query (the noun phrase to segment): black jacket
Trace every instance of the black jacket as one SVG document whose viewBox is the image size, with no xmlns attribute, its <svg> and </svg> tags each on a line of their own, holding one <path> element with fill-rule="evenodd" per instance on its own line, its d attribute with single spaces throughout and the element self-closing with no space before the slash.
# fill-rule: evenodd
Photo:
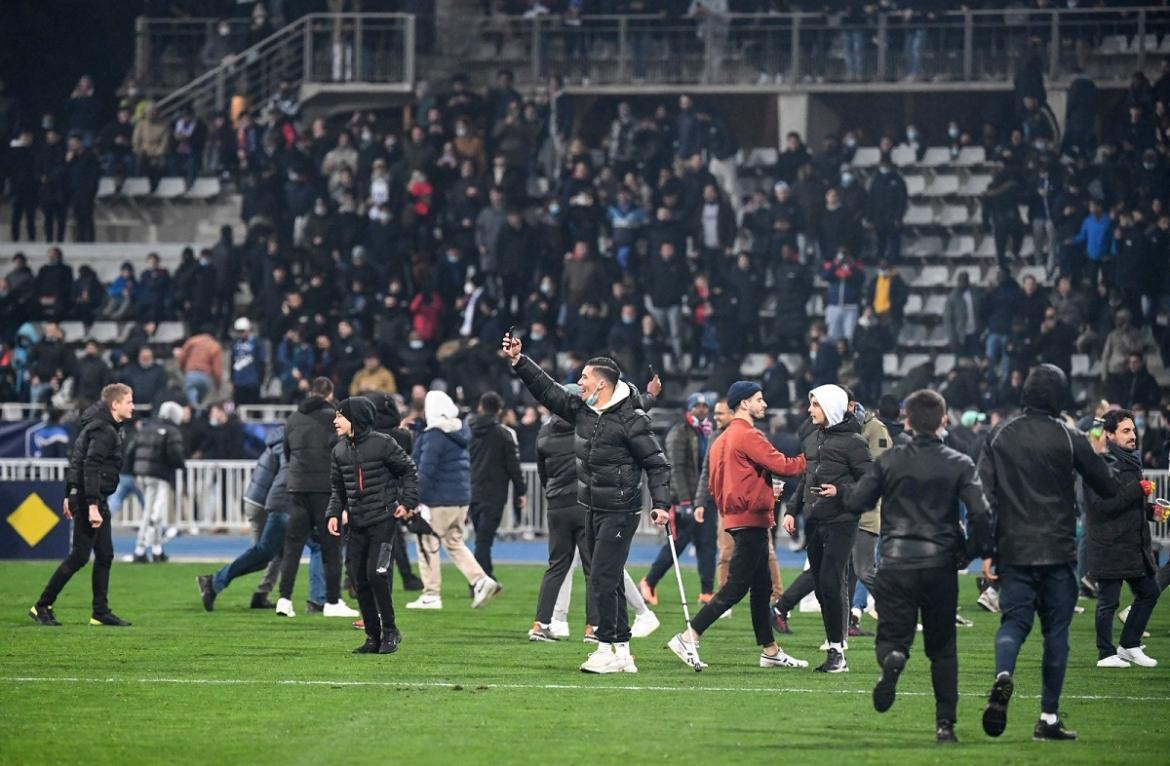
<svg viewBox="0 0 1170 766">
<path fill-rule="evenodd" d="M 554 416 L 540 428 L 537 438 L 537 470 L 545 496 L 550 506 L 577 505 L 577 475 L 574 446 L 574 426 L 559 417 Z"/>
<path fill-rule="evenodd" d="M 854 488 L 844 504 L 849 511 L 860 514 L 882 500 L 881 517 L 880 558 L 882 569 L 919 569 L 967 565 L 972 558 L 981 558 L 990 553 L 990 513 L 974 462 L 967 456 L 944 445 L 936 436 L 916 436 L 912 444 L 895 446 L 877 458 Z M 965 535 L 960 519 L 960 501 L 967 507 L 967 530 Z"/>
<path fill-rule="evenodd" d="M 642 471 L 646 471 L 653 508 L 665 510 L 671 506 L 670 466 L 657 439 L 652 432 L 649 417 L 641 408 L 637 396 L 627 384 L 620 382 L 609 406 L 600 412 L 589 406 L 580 397 L 569 394 L 527 356 L 522 356 L 514 368 L 533 396 L 555 415 L 574 425 L 578 502 L 595 511 L 633 513 L 642 511 Z"/>
<path fill-rule="evenodd" d="M 1119 579 L 1152 575 L 1157 568 L 1152 552 L 1148 505 L 1139 483 L 1142 478 L 1140 460 L 1137 453 L 1128 456 L 1110 444 L 1110 451 L 1103 457 L 1120 483 L 1120 490 L 1113 498 L 1103 499 L 1086 486 L 1086 554 L 1089 575 L 1096 579 Z"/>
<path fill-rule="evenodd" d="M 157 419 L 151 419 L 142 423 L 133 439 L 131 450 L 133 455 L 132 472 L 135 476 L 155 477 L 173 483 L 176 472 L 184 467 L 184 452 L 182 436 L 178 428 L 172 423 Z"/>
<path fill-rule="evenodd" d="M 327 517 L 340 517 L 343 510 L 348 511 L 348 525 L 363 528 L 392 519 L 395 507 L 400 505 L 413 510 L 418 504 L 418 482 L 415 464 L 392 437 L 372 430 L 375 418 L 375 409 L 370 401 L 362 397 L 355 397 L 351 407 L 353 435 L 337 442 L 331 451 L 330 470 L 331 495 L 326 513 Z"/>
<path fill-rule="evenodd" d="M 1062 372 L 1050 365 L 1042 365 L 1030 373 L 1022 393 L 1025 406 L 1023 413 L 1002 423 L 992 431 L 980 455 L 979 470 L 994 521 L 997 563 L 1020 566 L 1068 564 L 1076 561 L 1076 529 L 1075 474 L 1079 472 L 1090 489 L 1107 499 L 1116 496 L 1118 485 L 1103 459 L 1094 452 L 1085 435 L 1057 419 L 1061 401 L 1067 394 L 1067 384 Z"/>
<path fill-rule="evenodd" d="M 81 430 L 72 448 L 66 473 L 67 494 L 80 494 L 82 510 L 90 504 L 105 504 L 106 498 L 116 490 L 123 459 L 123 437 L 120 425 L 115 422 L 109 409 L 102 402 L 89 407 L 81 417 Z"/>
<path fill-rule="evenodd" d="M 805 475 L 788 508 L 788 515 L 804 514 L 807 520 L 823 524 L 840 523 L 857 523 L 857 516 L 846 509 L 845 502 L 873 461 L 866 442 L 860 433 L 860 426 L 852 414 L 847 414 L 845 420 L 826 429 L 813 426 L 801 439 L 807 463 Z M 824 484 L 834 484 L 838 494 L 831 498 L 820 497 L 812 492 L 812 488 Z"/>
<path fill-rule="evenodd" d="M 288 491 L 325 493 L 331 490 L 330 469 L 331 454 L 337 438 L 332 425 L 335 412 L 333 404 L 318 396 L 313 396 L 302 402 L 294 413 L 288 417 L 285 424 L 284 453 L 289 460 Z"/>
<path fill-rule="evenodd" d="M 526 495 L 526 485 L 519 463 L 518 442 L 513 431 L 499 422 L 497 418 L 485 415 L 473 415 L 467 418 L 472 437 L 470 444 L 471 478 L 471 492 L 474 501 L 492 505 L 502 505 L 506 502 L 509 484 L 513 486 L 516 498 Z"/>
</svg>

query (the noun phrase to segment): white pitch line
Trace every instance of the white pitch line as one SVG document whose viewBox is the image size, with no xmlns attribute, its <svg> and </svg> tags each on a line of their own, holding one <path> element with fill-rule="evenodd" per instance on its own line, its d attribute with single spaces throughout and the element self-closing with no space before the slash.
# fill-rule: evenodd
<svg viewBox="0 0 1170 766">
<path fill-rule="evenodd" d="M 703 687 L 682 687 L 626 685 L 546 684 L 520 684 L 438 681 L 371 681 L 295 679 L 116 678 L 42 677 L 8 676 L 0 678 L 0 682 L 37 684 L 42 683 L 220 685 L 228 686 L 247 685 L 366 687 L 408 689 L 421 688 L 487 690 L 559 690 L 594 691 L 755 693 L 776 694 L 823 694 L 870 695 L 870 690 L 860 689 Z M 1170 702 L 1170 696 L 1080 695 L 1063 694 L 1061 698 L 1082 701 Z M 930 692 L 898 692 L 899 696 L 931 696 Z M 961 695 L 968 697 L 985 697 L 984 692 L 968 692 Z M 1039 695 L 1027 695 L 1015 694 L 1016 698 L 1039 699 Z"/>
</svg>

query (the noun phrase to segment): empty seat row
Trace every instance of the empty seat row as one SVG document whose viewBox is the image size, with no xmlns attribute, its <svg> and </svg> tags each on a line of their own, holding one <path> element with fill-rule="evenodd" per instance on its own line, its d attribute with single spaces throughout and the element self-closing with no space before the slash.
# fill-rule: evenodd
<svg viewBox="0 0 1170 766">
<path fill-rule="evenodd" d="M 160 179 L 156 188 L 152 191 L 150 187 L 150 179 L 143 177 L 132 177 L 124 179 L 120 186 L 113 177 L 103 177 L 99 182 L 97 196 L 98 200 L 111 201 L 119 199 L 134 200 L 152 198 L 163 200 L 178 200 L 185 199 L 205 201 L 210 200 L 220 195 L 222 189 L 218 178 L 212 177 L 197 178 L 192 186 L 188 189 L 185 179 L 178 177 L 167 177 Z"/>
</svg>

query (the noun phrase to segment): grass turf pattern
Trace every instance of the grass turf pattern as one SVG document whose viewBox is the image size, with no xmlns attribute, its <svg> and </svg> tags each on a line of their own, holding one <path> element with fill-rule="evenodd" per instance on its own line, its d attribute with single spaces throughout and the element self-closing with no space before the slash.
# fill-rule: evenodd
<svg viewBox="0 0 1170 766">
<path fill-rule="evenodd" d="M 683 622 L 672 577 L 659 586 L 661 629 L 631 644 L 640 673 L 591 676 L 577 670 L 591 648 L 581 642 L 583 585 L 578 571 L 570 620 L 574 636 L 552 645 L 527 641 L 542 567 L 498 566 L 504 593 L 482 610 L 470 610 L 466 584 L 455 569 L 444 566 L 444 610 L 437 612 L 404 609 L 417 593 L 394 593 L 404 644 L 395 655 L 351 655 L 364 636 L 348 620 L 304 614 L 306 574 L 303 570 L 293 600 L 299 616 L 290 620 L 246 607 L 258 575 L 241 579 L 218 598 L 215 613 L 203 612 L 194 580 L 208 565 L 114 565 L 110 604 L 133 628 L 88 627 L 89 568 L 75 576 L 55 608 L 63 628 L 37 627 L 27 615 L 54 564 L 5 562 L 0 569 L 0 690 L 0 763 L 414 764 L 583 763 L 938 763 L 1164 763 L 1170 750 L 1170 608 L 1156 609 L 1146 652 L 1163 662 L 1159 668 L 1097 669 L 1091 601 L 1075 622 L 1061 714 L 1082 739 L 1074 743 L 1033 743 L 1030 735 L 1039 712 L 1041 635 L 1038 624 L 1021 654 L 1007 732 L 994 741 L 982 733 L 979 716 L 993 676 L 993 646 L 998 617 L 977 609 L 974 577 L 961 577 L 961 610 L 976 626 L 959 630 L 960 691 L 958 747 L 935 746 L 929 672 L 918 635 L 892 711 L 882 715 L 873 712 L 870 693 L 878 674 L 871 638 L 852 638 L 848 655 L 851 673 L 828 676 L 805 670 L 759 669 L 745 601 L 704 635 L 700 655 L 711 667 L 697 675 L 663 646 Z M 791 636 L 778 637 L 785 650 L 815 666 L 823 660 L 820 615 L 793 613 Z M 686 573 L 688 594 L 699 593 L 692 567 Z"/>
</svg>

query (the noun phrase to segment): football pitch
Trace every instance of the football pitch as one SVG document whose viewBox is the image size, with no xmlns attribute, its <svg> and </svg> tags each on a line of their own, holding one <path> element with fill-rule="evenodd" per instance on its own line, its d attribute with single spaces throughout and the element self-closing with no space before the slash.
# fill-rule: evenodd
<svg viewBox="0 0 1170 766">
<path fill-rule="evenodd" d="M 828 676 L 805 670 L 759 669 L 745 604 L 707 631 L 700 651 L 711 667 L 696 675 L 663 646 L 683 622 L 672 576 L 659 586 L 661 629 L 631 644 L 640 673 L 591 676 L 577 670 L 590 649 L 580 641 L 583 587 L 578 571 L 571 617 L 574 638 L 549 645 L 527 641 L 542 567 L 526 565 L 496 567 L 505 592 L 483 610 L 470 610 L 465 582 L 454 568 L 444 566 L 444 610 L 420 613 L 403 607 L 415 594 L 395 593 L 403 644 L 394 656 L 352 655 L 364 636 L 345 620 L 303 614 L 307 578 L 303 567 L 293 599 L 299 616 L 289 620 L 246 608 L 258 574 L 238 581 L 218 599 L 215 613 L 204 613 L 193 579 L 214 567 L 190 564 L 114 565 L 110 604 L 133 628 L 88 627 L 89 567 L 74 578 L 55 608 L 63 628 L 37 627 L 27 615 L 54 563 L 0 563 L 0 718 L 0 763 L 413 764 L 817 763 L 862 764 L 1166 763 L 1170 755 L 1170 608 L 1160 605 L 1151 624 L 1147 652 L 1164 663 L 1157 669 L 1097 670 L 1091 601 L 1073 623 L 1072 652 L 1062 707 L 1065 724 L 1081 734 L 1076 743 L 1035 743 L 1030 734 L 1039 712 L 1040 636 L 1037 625 L 1021 657 L 1006 734 L 994 740 L 981 733 L 980 714 L 992 678 L 995 617 L 977 609 L 974 577 L 962 577 L 961 612 L 976 624 L 959 632 L 960 698 L 957 746 L 935 746 L 929 670 L 917 640 L 893 710 L 879 716 L 869 697 L 877 674 L 872 638 L 853 638 L 848 655 L 851 673 Z M 793 614 L 793 635 L 781 638 L 786 651 L 815 665 L 822 661 L 820 615 Z M 693 600 L 698 582 L 691 567 L 687 585 Z"/>
</svg>

